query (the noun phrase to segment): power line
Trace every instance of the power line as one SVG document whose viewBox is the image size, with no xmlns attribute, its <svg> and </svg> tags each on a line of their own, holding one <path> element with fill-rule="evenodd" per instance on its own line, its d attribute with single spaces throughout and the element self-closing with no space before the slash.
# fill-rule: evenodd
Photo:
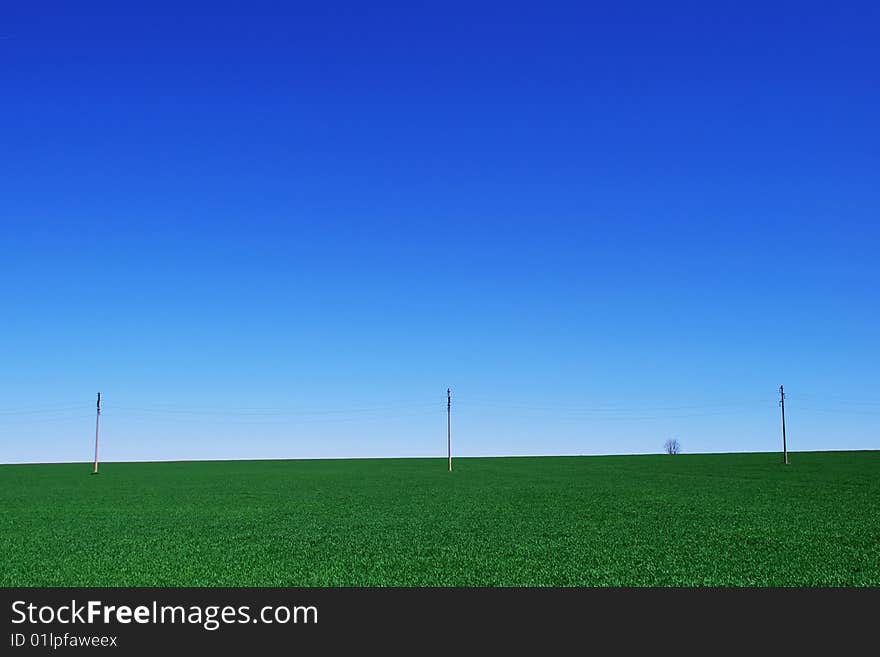
<svg viewBox="0 0 880 657">
<path fill-rule="evenodd" d="M 82 403 L 76 404 L 66 404 L 48 405 L 32 407 L 10 408 L 6 408 L 0 409 L 0 416 L 8 415 L 39 414 L 49 412 L 53 412 L 82 409 Z"/>
<path fill-rule="evenodd" d="M 867 416 L 880 417 L 880 409 L 874 410 L 863 410 L 847 408 L 824 408 L 807 405 L 806 406 L 797 404 L 795 409 L 815 412 L 844 414 L 849 415 L 862 415 Z"/>
<path fill-rule="evenodd" d="M 362 407 L 344 407 L 336 408 L 314 407 L 284 407 L 240 408 L 230 407 L 211 409 L 196 407 L 133 406 L 123 405 L 113 407 L 119 410 L 158 414 L 204 415 L 208 416 L 217 415 L 281 416 L 286 415 L 326 415 L 360 413 L 369 413 L 393 411 L 404 411 L 412 409 L 431 409 L 435 404 L 424 402 L 417 404 L 405 404 Z"/>
<path fill-rule="evenodd" d="M 880 407 L 880 401 L 874 400 L 864 400 L 845 398 L 830 396 L 813 396 L 797 395 L 793 398 L 796 400 L 803 399 L 809 402 L 814 401 L 820 401 L 843 405 L 868 406 L 876 406 Z"/>
<path fill-rule="evenodd" d="M 491 407 L 505 409 L 535 410 L 565 412 L 616 412 L 629 410 L 631 406 L 627 404 L 586 405 L 573 403 L 569 404 L 543 404 L 539 405 L 521 404 L 516 402 L 484 401 L 467 399 L 464 403 L 469 407 Z M 638 408 L 648 411 L 661 411 L 694 410 L 714 408 L 737 408 L 763 405 L 767 405 L 767 397 L 752 399 L 748 401 L 735 401 L 731 402 L 719 401 L 712 401 L 694 404 L 671 405 L 657 406 L 643 405 Z"/>
</svg>

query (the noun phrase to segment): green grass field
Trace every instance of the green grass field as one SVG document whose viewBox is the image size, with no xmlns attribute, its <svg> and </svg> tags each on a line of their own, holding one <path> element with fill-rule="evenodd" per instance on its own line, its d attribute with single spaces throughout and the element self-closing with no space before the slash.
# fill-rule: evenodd
<svg viewBox="0 0 880 657">
<path fill-rule="evenodd" d="M 880 452 L 794 453 L 787 468 L 776 454 L 458 459 L 451 475 L 441 459 L 108 463 L 93 477 L 87 464 L 0 466 L 1 586 L 124 586 L 623 585 L 880 585 Z"/>
</svg>

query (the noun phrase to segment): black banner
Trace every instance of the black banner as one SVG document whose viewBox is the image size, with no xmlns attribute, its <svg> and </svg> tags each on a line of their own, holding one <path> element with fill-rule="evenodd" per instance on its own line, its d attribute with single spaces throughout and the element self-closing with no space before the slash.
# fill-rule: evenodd
<svg viewBox="0 0 880 657">
<path fill-rule="evenodd" d="M 862 645 L 873 649 L 873 627 L 880 604 L 880 589 L 438 589 L 183 588 L 52 588 L 48 589 L 1 589 L 4 621 L 3 654 L 32 654 L 73 650 L 129 654 L 184 653 L 193 651 L 314 650 L 325 652 L 346 648 L 401 649 L 414 653 L 471 650 L 477 646 L 546 652 L 591 651 L 610 644 L 620 649 L 675 649 L 690 645 L 713 650 L 720 646 L 751 651 L 771 647 L 790 648 L 795 644 L 839 653 L 844 647 Z"/>
</svg>

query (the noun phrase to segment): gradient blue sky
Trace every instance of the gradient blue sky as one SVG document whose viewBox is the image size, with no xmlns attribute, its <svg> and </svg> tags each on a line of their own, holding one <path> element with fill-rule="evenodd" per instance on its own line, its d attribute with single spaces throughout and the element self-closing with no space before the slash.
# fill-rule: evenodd
<svg viewBox="0 0 880 657">
<path fill-rule="evenodd" d="M 455 390 L 454 441 L 458 455 L 658 452 L 667 437 L 678 437 L 686 452 L 777 450 L 780 444 L 777 386 L 786 385 L 791 450 L 880 448 L 880 263 L 880 104 L 878 4 L 737 3 L 449 3 L 149 3 L 143 11 L 123 2 L 58 4 L 7 3 L 0 14 L 2 156 L 0 160 L 0 359 L 0 462 L 83 461 L 92 458 L 95 392 L 105 393 L 101 455 L 107 460 L 445 455 L 445 387 Z"/>
</svg>

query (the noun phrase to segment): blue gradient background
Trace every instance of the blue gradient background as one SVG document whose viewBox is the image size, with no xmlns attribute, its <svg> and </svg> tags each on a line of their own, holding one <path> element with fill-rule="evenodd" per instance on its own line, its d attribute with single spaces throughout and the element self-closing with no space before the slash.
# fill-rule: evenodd
<svg viewBox="0 0 880 657">
<path fill-rule="evenodd" d="M 86 460 L 92 458 L 95 391 L 105 393 L 101 455 L 108 460 L 445 455 L 445 390 L 454 388 L 454 442 L 458 455 L 656 452 L 672 436 L 689 452 L 778 450 L 780 445 L 777 387 L 785 383 L 791 450 L 879 448 L 880 208 L 880 51 L 876 3 L 614 3 L 613 9 L 561 3 L 275 4 L 88 3 L 3 7 L 0 40 L 2 155 L 0 159 L 0 360 L 0 462 Z"/>
</svg>

